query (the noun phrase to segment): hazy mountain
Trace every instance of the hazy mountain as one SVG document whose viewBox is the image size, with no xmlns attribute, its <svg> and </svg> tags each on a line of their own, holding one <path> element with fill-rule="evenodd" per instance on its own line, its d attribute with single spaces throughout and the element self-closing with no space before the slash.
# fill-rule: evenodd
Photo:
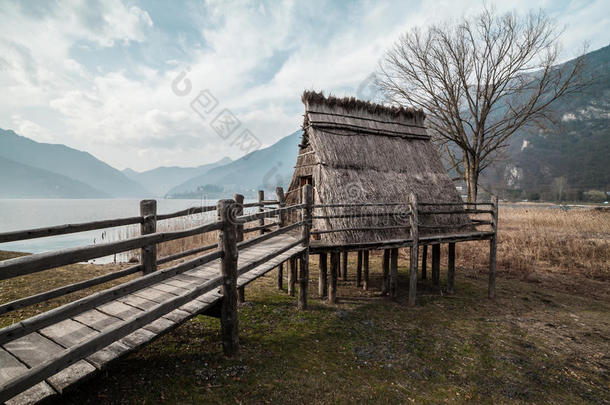
<svg viewBox="0 0 610 405">
<path fill-rule="evenodd" d="M 233 161 L 230 158 L 226 157 L 216 162 L 196 167 L 180 167 L 176 166 L 168 167 L 160 167 L 150 170 L 142 172 L 137 172 L 129 168 L 122 171 L 129 178 L 138 182 L 157 197 L 162 197 L 166 195 L 170 189 L 182 183 L 191 178 L 203 175 L 213 168 L 227 164 Z"/>
<path fill-rule="evenodd" d="M 215 198 L 221 196 L 230 197 L 235 191 L 251 197 L 255 195 L 257 190 L 262 189 L 274 192 L 276 186 L 287 187 L 292 177 L 302 131 L 299 130 L 267 148 L 252 152 L 247 155 L 228 164 L 212 169 L 205 174 L 190 179 L 171 189 L 168 194 L 174 197 L 203 197 Z"/>
<path fill-rule="evenodd" d="M 86 184 L 81 182 L 56 173 L 26 165 L 1 157 L 0 159 L 0 198 L 108 198 L 108 194 L 93 188 Z"/>
<path fill-rule="evenodd" d="M 565 194 L 562 198 L 574 200 L 585 199 L 584 193 L 590 190 L 610 191 L 610 45 L 585 55 L 587 67 L 585 77 L 593 83 L 584 91 L 561 100 L 554 107 L 553 111 L 557 121 L 543 129 L 537 128 L 522 129 L 512 137 L 504 159 L 500 160 L 485 173 L 484 182 L 508 197 L 534 199 L 538 198 L 551 199 L 557 198 L 557 184 L 565 184 Z M 563 67 L 568 68 L 575 62 L 569 61 Z"/>
<path fill-rule="evenodd" d="M 64 145 L 40 143 L 18 135 L 11 130 L 0 130 L 0 156 L 21 164 L 44 170 L 64 176 L 70 179 L 76 180 L 111 197 L 142 197 L 151 194 L 138 183 L 130 179 L 118 170 L 97 159 L 89 153 L 70 148 Z M 37 182 L 34 177 L 32 183 Z"/>
</svg>

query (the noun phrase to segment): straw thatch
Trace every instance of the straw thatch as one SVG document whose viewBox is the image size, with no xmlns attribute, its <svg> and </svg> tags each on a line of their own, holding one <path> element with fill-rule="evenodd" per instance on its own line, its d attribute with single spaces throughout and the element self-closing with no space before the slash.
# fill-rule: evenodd
<svg viewBox="0 0 610 405">
<path fill-rule="evenodd" d="M 378 105 L 350 98 L 325 97 L 322 93 L 305 92 L 302 98 L 306 109 L 303 127 L 303 134 L 293 178 L 288 191 L 288 204 L 299 203 L 301 178 L 309 175 L 313 178 L 315 204 L 363 203 L 404 203 L 397 206 L 357 208 L 317 208 L 313 215 L 385 213 L 383 217 L 352 217 L 314 220 L 313 228 L 319 230 L 391 226 L 406 226 L 402 229 L 340 232 L 320 235 L 323 242 L 335 245 L 409 238 L 408 200 L 410 192 L 414 192 L 420 202 L 461 202 L 461 198 L 444 169 L 424 126 L 425 115 L 422 111 Z M 453 229 L 448 226 L 464 224 L 468 219 L 463 215 L 452 214 L 420 218 L 424 226 L 439 225 L 439 229 L 421 228 L 419 234 L 460 232 L 465 229 L 458 226 Z"/>
</svg>

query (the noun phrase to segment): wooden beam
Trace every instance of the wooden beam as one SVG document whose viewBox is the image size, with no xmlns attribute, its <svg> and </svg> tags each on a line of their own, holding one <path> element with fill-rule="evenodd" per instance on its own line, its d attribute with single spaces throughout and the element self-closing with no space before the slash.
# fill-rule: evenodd
<svg viewBox="0 0 610 405">
<path fill-rule="evenodd" d="M 219 200 L 217 209 L 219 220 L 222 221 L 222 228 L 218 231 L 219 249 L 224 253 L 221 259 L 222 291 L 221 328 L 223 351 L 225 355 L 231 357 L 237 355 L 239 342 L 238 329 L 237 296 L 237 279 L 238 251 L 236 239 L 236 226 L 231 217 L 231 210 L 235 203 L 233 200 Z"/>
<path fill-rule="evenodd" d="M 421 271 L 422 275 L 422 280 L 426 280 L 427 278 L 427 269 L 428 249 L 428 245 L 424 245 L 423 247 L 422 245 L 422 267 Z"/>
<path fill-rule="evenodd" d="M 303 223 L 301 237 L 305 250 L 300 257 L 299 274 L 299 284 L 298 307 L 301 310 L 306 310 L 307 308 L 308 287 L 309 279 L 309 253 L 308 249 L 311 236 L 312 215 L 313 197 L 312 184 L 304 184 L 302 191 L 302 201 L 304 205 L 302 213 Z"/>
<path fill-rule="evenodd" d="M 356 281 L 356 285 L 357 287 L 361 287 L 362 281 L 362 268 L 363 256 L 363 252 L 364 251 L 360 250 L 357 253 L 357 260 Z"/>
<path fill-rule="evenodd" d="M 393 300 L 397 296 L 398 260 L 398 248 L 394 248 L 390 250 L 390 296 Z"/>
<path fill-rule="evenodd" d="M 157 204 L 156 200 L 142 200 L 140 203 L 140 215 L 142 216 L 141 231 L 141 235 L 146 235 L 156 233 L 156 224 Z M 141 259 L 140 261 L 143 267 L 143 274 L 148 274 L 157 270 L 157 244 L 151 244 L 149 245 L 142 246 L 140 255 Z"/>
<path fill-rule="evenodd" d="M 382 288 L 381 295 L 387 295 L 389 291 L 389 277 L 390 255 L 390 249 L 385 249 L 383 253 L 382 266 Z"/>
<path fill-rule="evenodd" d="M 263 213 L 265 211 L 263 202 L 264 200 L 264 190 L 259 190 L 258 193 L 258 201 L 260 205 L 259 205 L 258 209 L 259 213 Z M 264 225 L 265 227 L 265 218 L 260 218 L 259 221 L 260 235 L 263 235 L 265 232 Z"/>
<path fill-rule="evenodd" d="M 292 296 L 296 295 L 295 294 L 295 286 L 297 275 L 297 259 L 294 257 L 289 260 L 288 286 L 288 294 Z"/>
<path fill-rule="evenodd" d="M 348 258 L 349 253 L 350 252 L 346 251 L 342 253 L 342 258 L 341 267 L 342 277 L 343 281 L 347 281 Z"/>
<path fill-rule="evenodd" d="M 244 196 L 240 194 L 236 193 L 234 197 L 235 204 L 232 211 L 233 211 L 231 218 L 243 215 L 243 210 Z M 236 224 L 235 228 L 236 236 L 236 244 L 244 240 L 244 224 Z M 238 287 L 237 295 L 237 299 L 239 304 L 245 303 L 245 286 Z"/>
<path fill-rule="evenodd" d="M 282 187 L 276 187 L 276 196 L 278 201 L 278 205 L 281 209 L 286 206 L 286 198 Z M 283 288 L 283 282 L 284 264 L 282 263 L 278 266 L 277 279 L 277 288 L 282 291 Z M 281 211 L 278 215 L 278 228 L 281 228 L 285 226 L 285 213 Z"/>
</svg>

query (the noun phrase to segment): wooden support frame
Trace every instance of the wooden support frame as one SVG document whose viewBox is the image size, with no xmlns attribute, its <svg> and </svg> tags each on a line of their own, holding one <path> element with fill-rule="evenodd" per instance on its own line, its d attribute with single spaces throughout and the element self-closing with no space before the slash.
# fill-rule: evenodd
<svg viewBox="0 0 610 405">
<path fill-rule="evenodd" d="M 150 199 L 140 201 L 140 212 L 142 219 L 140 228 L 141 230 L 141 235 L 148 235 L 156 232 L 157 201 Z M 141 247 L 141 261 L 143 274 L 148 274 L 157 270 L 157 244 L 152 244 Z"/>
<path fill-rule="evenodd" d="M 225 355 L 231 357 L 237 355 L 239 342 L 238 329 L 237 296 L 238 251 L 236 237 L 236 226 L 235 222 L 231 220 L 230 212 L 235 204 L 235 200 L 219 200 L 217 209 L 219 220 L 222 221 L 222 228 L 218 231 L 219 248 L 223 253 L 220 266 L 222 279 L 222 293 L 223 295 L 221 313 L 221 328 L 223 351 Z"/>
</svg>

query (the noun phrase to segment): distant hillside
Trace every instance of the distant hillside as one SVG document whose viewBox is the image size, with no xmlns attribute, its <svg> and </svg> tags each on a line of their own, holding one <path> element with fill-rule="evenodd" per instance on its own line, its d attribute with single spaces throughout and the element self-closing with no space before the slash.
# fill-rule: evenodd
<svg viewBox="0 0 610 405">
<path fill-rule="evenodd" d="M 213 168 L 233 162 L 230 158 L 226 157 L 217 162 L 196 167 L 160 167 L 140 173 L 130 169 L 123 170 L 123 173 L 129 178 L 138 182 L 157 197 L 163 197 L 174 187 L 192 178 L 203 175 Z"/>
<path fill-rule="evenodd" d="M 26 165 L 1 157 L 0 159 L 0 198 L 105 198 L 110 197 L 105 193 L 91 187 L 86 184 L 52 172 Z"/>
<path fill-rule="evenodd" d="M 262 189 L 274 192 L 277 186 L 287 187 L 292 177 L 298 151 L 298 146 L 302 132 L 299 130 L 267 148 L 258 150 L 228 164 L 213 169 L 203 175 L 195 177 L 171 189 L 168 194 L 173 197 L 199 197 L 204 196 L 209 198 L 230 197 L 235 192 L 241 193 L 248 197 L 255 196 L 257 190 Z"/>
<path fill-rule="evenodd" d="M 519 130 L 511 139 L 505 159 L 501 159 L 484 173 L 483 183 L 505 197 L 535 199 L 557 199 L 558 185 L 565 183 L 562 199 L 578 200 L 586 199 L 585 193 L 591 190 L 610 191 L 610 45 L 586 55 L 587 69 L 586 76 L 594 83 L 585 91 L 562 100 L 553 107 L 557 122 L 544 129 L 532 128 Z M 569 61 L 564 65 L 568 67 L 574 62 Z"/>
<path fill-rule="evenodd" d="M 18 135 L 11 130 L 0 130 L 0 156 L 21 164 L 59 174 L 68 178 L 84 183 L 90 187 L 98 190 L 110 197 L 143 197 L 151 194 L 140 185 L 140 184 L 130 179 L 118 170 L 99 160 L 88 153 L 70 148 L 64 145 L 40 143 Z M 37 179 L 32 179 L 33 184 Z"/>
</svg>

